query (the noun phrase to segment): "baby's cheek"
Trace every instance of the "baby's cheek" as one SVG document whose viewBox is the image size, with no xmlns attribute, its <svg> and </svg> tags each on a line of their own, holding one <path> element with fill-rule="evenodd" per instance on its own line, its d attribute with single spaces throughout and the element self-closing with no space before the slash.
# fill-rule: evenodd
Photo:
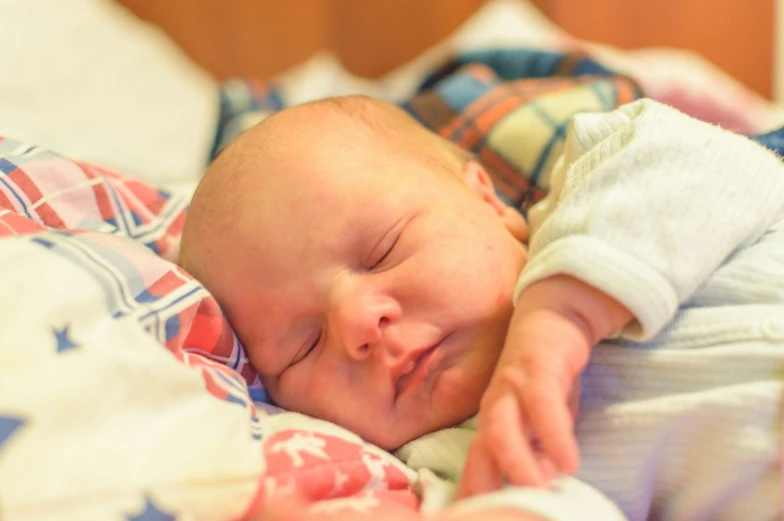
<svg viewBox="0 0 784 521">
<path fill-rule="evenodd" d="M 481 365 L 483 361 L 478 359 L 473 361 L 469 370 L 463 367 L 454 367 L 446 370 L 434 387 L 432 404 L 435 411 L 440 412 L 444 415 L 443 422 L 439 427 L 445 427 L 464 420 L 475 414 L 478 410 L 481 398 L 492 374 L 493 367 L 485 367 Z"/>
<path fill-rule="evenodd" d="M 314 415 L 319 404 L 310 397 L 319 396 L 318 380 L 305 378 L 296 368 L 290 368 L 277 378 L 268 377 L 262 380 L 263 385 L 276 405 L 288 410 L 310 415 Z"/>
</svg>

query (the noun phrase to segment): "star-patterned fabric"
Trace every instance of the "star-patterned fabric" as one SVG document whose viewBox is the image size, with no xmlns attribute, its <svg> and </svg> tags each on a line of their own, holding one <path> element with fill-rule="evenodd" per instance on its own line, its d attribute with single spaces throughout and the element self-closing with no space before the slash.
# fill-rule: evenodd
<svg viewBox="0 0 784 521">
<path fill-rule="evenodd" d="M 95 520 L 168 521 L 178 519 L 249 520 L 271 500 L 296 493 L 322 501 L 324 508 L 369 511 L 392 502 L 414 509 L 418 502 L 410 486 L 413 473 L 394 458 L 349 433 L 263 403 L 264 395 L 237 339 L 210 293 L 174 263 L 187 204 L 146 184 L 99 167 L 70 161 L 50 152 L 9 139 L 0 140 L 0 290 L 6 298 L 0 318 L 0 519 L 7 520 Z"/>
</svg>

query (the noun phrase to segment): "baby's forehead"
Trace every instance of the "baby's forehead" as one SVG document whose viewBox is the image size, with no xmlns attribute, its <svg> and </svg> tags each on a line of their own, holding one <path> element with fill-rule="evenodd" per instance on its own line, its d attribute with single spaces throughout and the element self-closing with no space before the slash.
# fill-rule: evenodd
<svg viewBox="0 0 784 521">
<path fill-rule="evenodd" d="M 371 106 L 368 110 L 345 111 L 328 105 L 319 104 L 309 107 L 290 109 L 275 115 L 238 141 L 233 149 L 226 152 L 235 158 L 226 162 L 229 168 L 244 172 L 238 181 L 237 194 L 251 210 L 262 204 L 287 205 L 286 211 L 301 212 L 300 218 L 318 218 L 318 207 L 344 206 L 349 209 L 365 204 L 363 194 L 381 188 L 398 188 L 416 184 L 424 177 L 456 173 L 461 165 L 445 140 L 422 127 L 400 109 Z M 387 192 L 382 190 L 375 196 L 383 198 Z M 369 215 L 375 213 L 376 208 L 366 208 Z"/>
<path fill-rule="evenodd" d="M 445 140 L 422 125 L 401 108 L 388 103 L 361 97 L 347 97 L 328 99 L 283 110 L 258 127 L 295 142 L 291 152 L 297 149 L 297 144 L 308 148 L 320 143 L 331 144 L 333 148 L 339 149 L 343 145 L 349 147 L 374 146 L 403 154 L 421 153 L 424 148 L 434 155 L 446 152 Z"/>
</svg>

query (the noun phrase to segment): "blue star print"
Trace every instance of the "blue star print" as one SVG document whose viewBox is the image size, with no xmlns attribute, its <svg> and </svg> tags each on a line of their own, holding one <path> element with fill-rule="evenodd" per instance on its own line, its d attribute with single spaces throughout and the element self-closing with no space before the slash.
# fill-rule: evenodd
<svg viewBox="0 0 784 521">
<path fill-rule="evenodd" d="M 170 514 L 161 510 L 154 504 L 148 495 L 145 499 L 145 505 L 143 511 L 138 514 L 125 518 L 129 521 L 176 521 L 176 516 Z"/>
<path fill-rule="evenodd" d="M 25 424 L 25 420 L 18 417 L 0 415 L 0 450 L 3 446 L 16 431 Z"/>
<path fill-rule="evenodd" d="M 70 326 L 66 325 L 63 329 L 53 329 L 53 333 L 55 337 L 57 344 L 57 349 L 58 353 L 62 353 L 70 350 L 79 346 L 71 339 L 69 330 Z"/>
</svg>

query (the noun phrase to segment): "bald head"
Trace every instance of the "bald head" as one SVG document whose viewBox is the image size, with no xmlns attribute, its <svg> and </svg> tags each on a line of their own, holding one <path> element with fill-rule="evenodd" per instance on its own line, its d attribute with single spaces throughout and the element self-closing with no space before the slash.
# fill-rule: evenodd
<svg viewBox="0 0 784 521">
<path fill-rule="evenodd" d="M 401 109 L 365 98 L 352 97 L 326 100 L 279 112 L 243 135 L 213 163 L 195 193 L 183 235 L 181 262 L 217 298 L 270 396 L 282 407 L 332 421 L 389 450 L 428 432 L 457 423 L 475 412 L 505 338 L 514 287 L 525 259 L 522 217 L 496 197 L 488 173 L 450 143 L 420 126 Z M 444 350 L 431 356 L 442 366 L 402 392 L 401 365 L 444 343 Z"/>
<path fill-rule="evenodd" d="M 387 161 L 415 161 L 427 166 L 427 171 L 453 176 L 470 157 L 468 153 L 423 127 L 403 110 L 390 104 L 362 96 L 349 96 L 321 100 L 286 109 L 270 117 L 244 133 L 218 156 L 208 169 L 192 199 L 182 238 L 180 262 L 182 267 L 208 285 L 208 265 L 227 240 L 239 240 L 237 232 L 253 221 L 248 216 L 272 194 L 281 194 L 300 184 L 331 183 L 330 175 L 351 169 L 375 169 L 372 175 L 382 175 L 385 169 L 368 161 L 369 156 L 387 157 Z"/>
</svg>

